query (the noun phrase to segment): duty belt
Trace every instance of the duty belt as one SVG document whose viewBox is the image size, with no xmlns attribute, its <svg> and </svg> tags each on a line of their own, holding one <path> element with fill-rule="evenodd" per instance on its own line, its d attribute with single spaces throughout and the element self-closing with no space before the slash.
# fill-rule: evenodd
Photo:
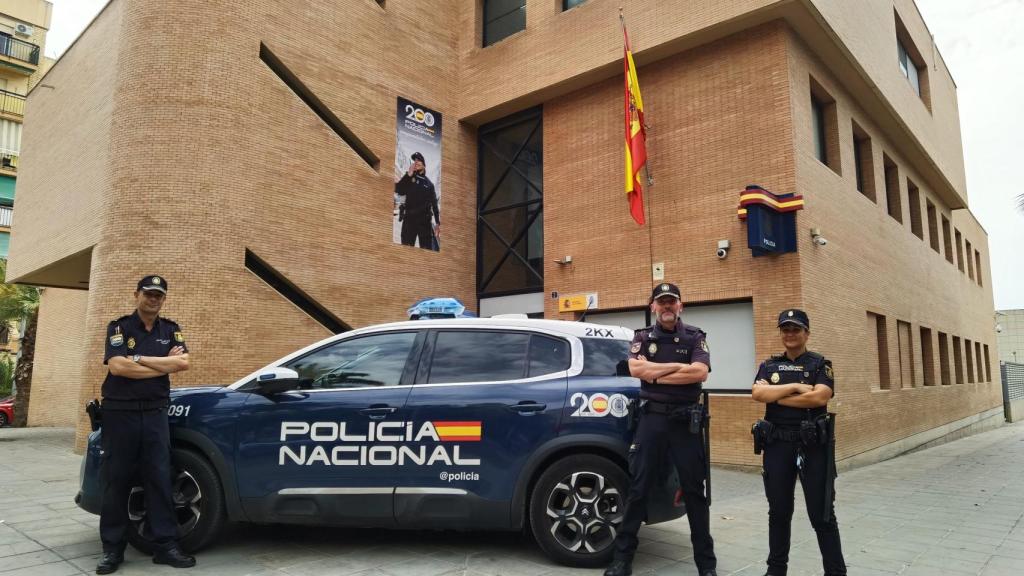
<svg viewBox="0 0 1024 576">
<path fill-rule="evenodd" d="M 661 402 L 650 400 L 645 400 L 642 405 L 642 411 L 645 413 L 650 413 L 666 415 L 671 414 L 675 411 L 684 408 L 690 407 L 696 405 L 696 402 L 680 403 L 677 404 Z"/>
<path fill-rule="evenodd" d="M 788 442 L 799 442 L 802 440 L 800 430 L 781 429 L 777 427 L 771 432 L 771 440 L 780 440 Z"/>
<path fill-rule="evenodd" d="M 146 411 L 167 409 L 169 403 L 169 399 L 153 400 L 115 400 L 103 399 L 101 406 L 103 410 L 118 411 Z"/>
</svg>

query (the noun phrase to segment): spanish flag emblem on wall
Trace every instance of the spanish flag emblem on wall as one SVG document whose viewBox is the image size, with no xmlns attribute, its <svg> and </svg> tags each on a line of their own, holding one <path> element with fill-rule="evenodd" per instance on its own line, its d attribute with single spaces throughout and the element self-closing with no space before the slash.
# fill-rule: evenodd
<svg viewBox="0 0 1024 576">
<path fill-rule="evenodd" d="M 481 421 L 438 421 L 433 423 L 436 432 L 441 442 L 449 442 L 453 441 L 470 442 L 481 441 L 482 426 Z"/>
</svg>

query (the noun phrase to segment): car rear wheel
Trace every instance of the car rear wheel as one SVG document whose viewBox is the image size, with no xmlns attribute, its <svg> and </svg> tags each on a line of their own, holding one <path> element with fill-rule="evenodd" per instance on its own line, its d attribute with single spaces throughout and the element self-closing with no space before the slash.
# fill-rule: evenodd
<svg viewBox="0 0 1024 576">
<path fill-rule="evenodd" d="M 172 453 L 172 495 L 178 527 L 178 545 L 187 552 L 197 551 L 213 541 L 224 524 L 226 513 L 220 482 L 215 470 L 205 458 L 189 450 L 175 449 Z M 128 506 L 130 525 L 128 532 L 128 542 L 146 555 L 155 551 L 148 525 L 143 487 L 137 486 L 131 489 Z"/>
<path fill-rule="evenodd" d="M 4 427 L 8 425 L 8 418 L 6 413 L 4 412 L 0 412 L 0 427 Z"/>
<path fill-rule="evenodd" d="M 609 459 L 594 455 L 578 455 L 560 459 L 547 468 L 536 481 L 530 500 L 529 518 L 532 532 L 540 548 L 554 560 L 565 565 L 581 567 L 599 567 L 609 564 L 614 550 L 613 543 L 623 517 L 629 477 L 622 468 Z"/>
</svg>

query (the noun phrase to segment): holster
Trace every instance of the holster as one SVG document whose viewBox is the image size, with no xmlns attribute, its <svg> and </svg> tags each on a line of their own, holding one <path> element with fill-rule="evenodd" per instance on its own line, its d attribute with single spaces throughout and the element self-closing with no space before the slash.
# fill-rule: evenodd
<svg viewBox="0 0 1024 576">
<path fill-rule="evenodd" d="M 774 426 L 772 423 L 762 419 L 759 419 L 752 425 L 751 432 L 753 438 L 754 448 L 754 453 L 758 455 L 762 453 L 763 450 L 771 441 L 774 430 Z"/>
<path fill-rule="evenodd" d="M 91 431 L 95 431 L 99 429 L 102 423 L 102 409 L 98 399 L 93 399 L 87 403 L 85 409 L 90 420 Z"/>
</svg>

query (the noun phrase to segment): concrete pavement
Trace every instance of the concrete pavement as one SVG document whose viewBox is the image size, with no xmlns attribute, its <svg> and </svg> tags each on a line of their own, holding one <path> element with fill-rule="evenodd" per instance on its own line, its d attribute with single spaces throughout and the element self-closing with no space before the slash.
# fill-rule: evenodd
<svg viewBox="0 0 1024 576">
<path fill-rule="evenodd" d="M 837 482 L 837 513 L 850 575 L 958 576 L 963 575 L 1020 576 L 1024 568 L 1024 424 L 1015 424 L 841 474 Z M 525 536 L 503 533 L 413 532 L 232 525 L 215 546 L 199 553 L 197 567 L 186 572 L 151 564 L 150 559 L 130 549 L 119 574 L 330 576 L 549 576 L 601 574 L 598 570 L 569 569 L 552 564 Z M 99 556 L 98 518 L 78 509 L 73 502 L 81 457 L 72 453 L 73 431 L 65 429 L 7 429 L 0 429 L 0 576 L 62 576 L 92 574 Z M 712 524 L 721 575 L 761 576 L 767 551 L 767 507 L 758 474 L 715 469 Z M 634 574 L 695 575 L 685 518 L 643 530 Z M 804 511 L 798 487 L 790 575 L 822 574 L 815 537 Z"/>
</svg>

